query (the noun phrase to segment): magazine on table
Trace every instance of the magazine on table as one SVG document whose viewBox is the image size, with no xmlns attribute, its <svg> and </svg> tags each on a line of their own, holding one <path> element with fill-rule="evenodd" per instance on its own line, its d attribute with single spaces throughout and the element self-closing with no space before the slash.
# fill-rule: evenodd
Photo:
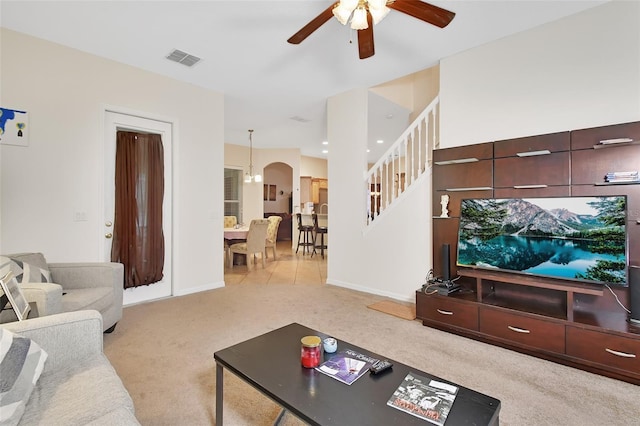
<svg viewBox="0 0 640 426">
<path fill-rule="evenodd" d="M 386 404 L 390 406 L 440 426 L 444 425 L 458 391 L 458 387 L 453 385 L 435 380 L 412 373 L 409 373 L 390 398 Z"/>
<path fill-rule="evenodd" d="M 346 349 L 337 353 L 315 369 L 342 382 L 350 385 L 367 372 L 368 370 L 378 359 L 369 356 L 350 349 Z"/>
</svg>

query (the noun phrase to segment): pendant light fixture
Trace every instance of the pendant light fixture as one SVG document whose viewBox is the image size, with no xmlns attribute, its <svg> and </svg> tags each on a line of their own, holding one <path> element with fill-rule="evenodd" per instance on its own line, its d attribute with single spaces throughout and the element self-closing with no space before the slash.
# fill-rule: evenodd
<svg viewBox="0 0 640 426">
<path fill-rule="evenodd" d="M 252 147 L 252 135 L 254 130 L 250 129 L 249 131 L 248 129 L 249 134 L 250 148 L 250 159 L 249 172 L 245 174 L 244 182 L 246 183 L 257 182 L 262 182 L 262 176 L 259 174 L 253 175 L 253 171 L 252 152 L 253 152 Z"/>
</svg>

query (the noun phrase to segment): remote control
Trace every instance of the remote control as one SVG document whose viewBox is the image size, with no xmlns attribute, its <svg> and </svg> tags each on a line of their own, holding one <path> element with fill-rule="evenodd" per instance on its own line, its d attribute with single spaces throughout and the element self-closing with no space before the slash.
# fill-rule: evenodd
<svg viewBox="0 0 640 426">
<path fill-rule="evenodd" d="M 371 374 L 379 374 L 379 373 L 388 369 L 392 367 L 393 364 L 390 361 L 386 360 L 378 360 L 371 366 L 369 370 L 370 370 Z"/>
</svg>

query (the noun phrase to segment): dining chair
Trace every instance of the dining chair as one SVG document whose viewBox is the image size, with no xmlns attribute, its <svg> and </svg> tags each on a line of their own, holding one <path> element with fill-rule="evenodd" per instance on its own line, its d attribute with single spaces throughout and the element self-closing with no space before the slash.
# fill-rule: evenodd
<svg viewBox="0 0 640 426">
<path fill-rule="evenodd" d="M 314 246 L 313 239 L 313 226 L 309 225 L 303 225 L 302 220 L 302 216 L 300 213 L 296 213 L 297 224 L 299 233 L 298 237 L 298 241 L 296 249 L 296 255 L 300 246 L 304 247 L 303 248 L 303 256 L 306 251 L 311 251 L 307 248 Z"/>
<path fill-rule="evenodd" d="M 229 267 L 233 269 L 233 258 L 235 253 L 246 255 L 246 263 L 249 270 L 253 269 L 250 260 L 250 255 L 253 255 L 254 264 L 256 260 L 256 254 L 260 253 L 262 259 L 263 269 L 265 266 L 265 256 L 266 248 L 265 246 L 268 226 L 270 222 L 266 219 L 255 219 L 250 222 L 249 230 L 247 236 L 246 242 L 232 244 L 229 248 Z"/>
<path fill-rule="evenodd" d="M 268 258 L 267 251 L 270 247 L 273 251 L 273 257 L 276 261 L 276 247 L 277 237 L 279 226 L 283 218 L 275 215 L 268 218 L 269 223 L 265 245 L 266 246 L 265 253 L 265 258 Z"/>
<path fill-rule="evenodd" d="M 237 224 L 237 216 L 225 215 L 224 218 L 224 228 L 232 228 L 236 226 Z M 223 248 L 225 255 L 225 262 L 228 255 L 228 253 L 229 245 L 227 240 L 225 238 L 223 241 Z"/>
<path fill-rule="evenodd" d="M 224 228 L 232 228 L 236 226 L 237 224 L 237 217 L 235 216 L 229 216 L 225 215 L 224 218 Z"/>
</svg>

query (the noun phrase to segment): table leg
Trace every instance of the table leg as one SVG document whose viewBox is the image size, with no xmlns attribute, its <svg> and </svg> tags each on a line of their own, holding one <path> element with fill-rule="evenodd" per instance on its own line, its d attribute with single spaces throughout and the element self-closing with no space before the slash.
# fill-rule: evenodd
<svg viewBox="0 0 640 426">
<path fill-rule="evenodd" d="M 216 419 L 215 426 L 223 426 L 223 367 L 218 363 L 216 363 Z"/>
<path fill-rule="evenodd" d="M 275 420 L 273 424 L 273 426 L 279 426 L 286 413 L 286 410 L 282 408 L 278 416 Z"/>
</svg>

